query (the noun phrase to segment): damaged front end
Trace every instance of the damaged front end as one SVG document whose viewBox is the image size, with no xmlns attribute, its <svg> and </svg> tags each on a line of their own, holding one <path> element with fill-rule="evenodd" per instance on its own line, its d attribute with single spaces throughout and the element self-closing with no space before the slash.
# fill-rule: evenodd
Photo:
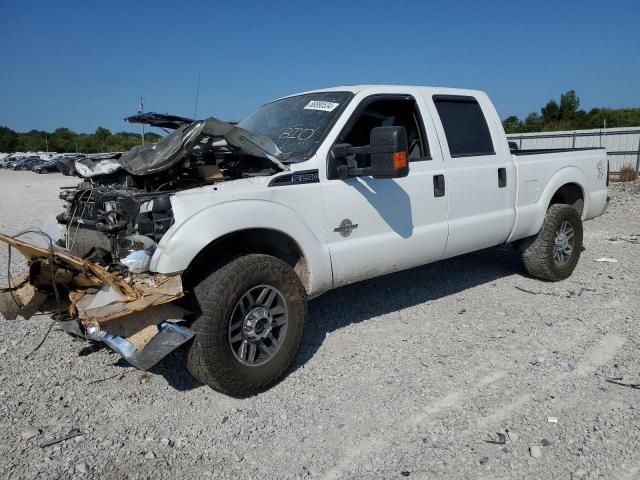
<svg viewBox="0 0 640 480">
<path fill-rule="evenodd" d="M 123 154 L 115 154 L 108 158 L 84 158 L 76 162 L 75 168 L 85 179 L 75 188 L 63 189 L 60 196 L 66 203 L 65 210 L 56 217 L 58 222 L 66 227 L 64 245 L 71 253 L 97 263 L 122 267 L 133 273 L 147 272 L 157 244 L 173 224 L 172 195 L 179 191 L 256 176 L 270 176 L 289 167 L 280 162 L 287 158 L 270 138 L 255 134 L 231 124 L 211 118 L 182 125 L 178 129 L 155 144 L 139 146 Z"/>
<path fill-rule="evenodd" d="M 269 176 L 288 167 L 281 162 L 287 158 L 270 138 L 257 135 L 231 124 L 211 118 L 182 125 L 156 144 L 139 146 L 126 153 L 81 158 L 75 162 L 75 169 L 84 179 L 75 187 L 62 189 L 60 196 L 65 202 L 65 209 L 56 218 L 61 230 L 60 239 L 40 231 L 32 231 L 29 236 L 11 237 L 0 233 L 0 240 L 21 253 L 28 261 L 29 271 L 10 279 L 8 286 L 0 288 L 0 311 L 7 319 L 28 318 L 39 312 L 52 314 L 67 333 L 105 343 L 134 366 L 147 370 L 167 354 L 193 337 L 193 332 L 182 322 L 188 312 L 173 303 L 184 296 L 180 273 L 165 275 L 149 271 L 151 261 L 158 243 L 173 224 L 172 195 L 181 190 L 259 175 Z"/>
<path fill-rule="evenodd" d="M 28 260 L 29 270 L 14 279 L 10 278 L 8 286 L 0 288 L 0 311 L 9 321 L 21 316 L 28 319 L 38 312 L 52 314 L 66 332 L 93 340 L 104 342 L 134 366 L 146 370 L 173 350 L 193 337 L 193 331 L 180 324 L 187 311 L 171 303 L 182 297 L 183 293 L 180 275 L 141 274 L 137 275 L 111 271 L 99 265 L 70 254 L 51 244 L 47 247 L 40 246 L 0 234 L 0 241 L 17 250 Z"/>
</svg>

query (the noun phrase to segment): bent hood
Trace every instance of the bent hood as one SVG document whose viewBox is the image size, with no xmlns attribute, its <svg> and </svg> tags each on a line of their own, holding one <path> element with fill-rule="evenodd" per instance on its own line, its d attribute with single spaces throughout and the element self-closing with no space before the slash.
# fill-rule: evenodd
<svg viewBox="0 0 640 480">
<path fill-rule="evenodd" d="M 174 115 L 151 112 L 147 112 L 127 117 L 124 120 L 130 123 L 147 124 L 154 127 L 170 129 L 174 130 L 182 126 L 190 124 L 194 122 L 194 119 Z"/>
<path fill-rule="evenodd" d="M 211 117 L 211 118 L 184 125 L 154 144 L 137 146 L 117 158 L 110 158 L 97 161 L 89 158 L 76 162 L 76 169 L 84 178 L 113 173 L 121 168 L 134 175 L 147 175 L 168 169 L 183 159 L 197 146 L 202 143 L 221 148 L 225 147 L 231 150 L 237 149 L 249 155 L 268 159 L 283 171 L 289 170 L 287 166 L 281 162 L 288 158 L 288 154 L 282 152 L 271 138 L 251 132 L 235 125 Z"/>
</svg>

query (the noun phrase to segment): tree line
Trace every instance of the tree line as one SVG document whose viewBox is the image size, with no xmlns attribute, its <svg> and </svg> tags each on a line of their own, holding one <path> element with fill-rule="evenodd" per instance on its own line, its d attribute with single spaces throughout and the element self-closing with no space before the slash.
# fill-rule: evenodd
<svg viewBox="0 0 640 480">
<path fill-rule="evenodd" d="M 126 151 L 141 143 L 140 134 L 128 132 L 111 133 L 108 129 L 99 126 L 93 134 L 77 133 L 67 128 L 59 128 L 50 133 L 40 130 L 33 130 L 23 133 L 16 132 L 7 127 L 0 126 L 0 152 L 6 153 L 15 152 L 28 152 L 49 151 L 61 153 L 71 152 L 92 153 Z M 162 137 L 155 133 L 145 133 L 145 143 L 155 143 Z"/>
<path fill-rule="evenodd" d="M 620 109 L 604 108 L 594 108 L 588 111 L 580 109 L 580 99 L 573 89 L 562 94 L 559 101 L 551 100 L 537 112 L 531 112 L 523 121 L 516 116 L 509 116 L 502 122 L 506 133 L 518 133 L 603 128 L 606 123 L 607 128 L 617 127 L 640 126 L 640 108 L 624 108 Z"/>
<path fill-rule="evenodd" d="M 522 120 L 513 115 L 506 118 L 503 122 L 506 133 L 518 133 L 601 128 L 605 125 L 610 128 L 615 127 L 640 126 L 640 108 L 624 108 L 620 109 L 604 108 L 594 108 L 588 111 L 580 109 L 580 99 L 573 89 L 561 95 L 559 101 L 551 100 L 537 112 L 532 112 Z M 87 134 L 75 132 L 67 128 L 59 128 L 51 132 L 33 130 L 23 133 L 16 132 L 7 127 L 0 126 L 0 152 L 22 152 L 47 151 L 64 152 L 98 153 L 103 152 L 126 151 L 141 143 L 140 134 L 128 132 L 111 133 L 107 128 L 98 127 L 94 133 Z M 162 137 L 155 133 L 145 133 L 145 143 L 155 143 Z"/>
</svg>

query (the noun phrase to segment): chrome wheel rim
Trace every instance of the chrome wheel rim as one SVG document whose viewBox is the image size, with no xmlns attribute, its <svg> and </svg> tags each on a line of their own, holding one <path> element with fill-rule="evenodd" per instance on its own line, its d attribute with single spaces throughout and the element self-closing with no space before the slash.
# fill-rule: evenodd
<svg viewBox="0 0 640 480">
<path fill-rule="evenodd" d="M 558 266 L 565 266 L 569 261 L 574 249 L 574 235 L 575 233 L 572 225 L 569 221 L 565 220 L 556 231 L 554 239 L 554 252 L 553 250 L 554 263 Z"/>
<path fill-rule="evenodd" d="M 267 285 L 259 285 L 245 292 L 235 306 L 230 319 L 228 336 L 231 349 L 237 360 L 243 365 L 253 367 L 265 364 L 274 357 L 279 350 L 284 340 L 286 334 L 288 321 L 288 309 L 283 295 L 275 287 Z"/>
</svg>

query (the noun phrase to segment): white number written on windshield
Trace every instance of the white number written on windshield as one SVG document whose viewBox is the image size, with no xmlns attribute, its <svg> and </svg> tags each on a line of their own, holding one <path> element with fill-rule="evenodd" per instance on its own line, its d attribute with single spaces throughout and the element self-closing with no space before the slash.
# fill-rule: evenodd
<svg viewBox="0 0 640 480">
<path fill-rule="evenodd" d="M 279 139 L 289 139 L 303 141 L 309 140 L 313 137 L 315 133 L 315 129 L 310 128 L 296 127 L 289 127 L 279 135 Z"/>
</svg>

